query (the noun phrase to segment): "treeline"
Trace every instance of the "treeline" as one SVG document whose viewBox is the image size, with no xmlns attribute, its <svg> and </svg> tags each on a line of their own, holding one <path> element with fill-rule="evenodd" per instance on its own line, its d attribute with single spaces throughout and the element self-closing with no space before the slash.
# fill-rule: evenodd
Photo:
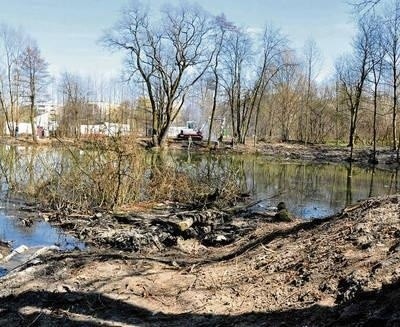
<svg viewBox="0 0 400 327">
<path fill-rule="evenodd" d="M 21 31 L 12 28 L 6 25 L 0 25 L 0 112 L 3 114 L 1 118 L 3 129 L 8 131 L 10 135 L 16 135 L 18 128 L 19 111 L 22 106 L 31 125 L 31 129 L 35 131 L 34 118 L 39 97 L 47 89 L 48 73 L 48 65 L 42 56 L 39 48 L 35 41 Z M 36 134 L 33 134 L 34 140 L 36 140 Z"/>
<path fill-rule="evenodd" d="M 378 145 L 389 146 L 399 154 L 400 135 L 398 128 L 398 94 L 400 63 L 400 1 L 396 0 L 390 4 L 380 1 L 357 1 L 360 14 L 353 16 L 357 21 L 357 34 L 353 41 L 352 51 L 337 60 L 336 73 L 324 81 L 317 79 L 323 64 L 317 44 L 312 40 L 307 41 L 302 50 L 294 51 L 287 37 L 277 28 L 267 25 L 263 31 L 255 32 L 239 26 L 223 15 L 212 16 L 197 5 L 186 3 L 176 6 L 164 6 L 160 13 L 155 14 L 137 1 L 124 8 L 119 21 L 103 35 L 102 42 L 106 47 L 126 53 L 123 69 L 125 85 L 120 83 L 113 86 L 113 93 L 99 81 L 88 82 L 82 77 L 66 73 L 56 79 L 58 98 L 63 107 L 56 116 L 58 131 L 62 136 L 80 137 L 80 125 L 105 121 L 129 124 L 132 130 L 149 132 L 154 146 L 164 146 L 170 125 L 177 121 L 195 117 L 199 123 L 207 123 L 208 135 L 219 134 L 240 143 L 256 143 L 260 141 L 297 141 L 307 143 L 347 143 L 352 150 L 356 142 L 371 146 L 373 150 L 371 160 L 376 161 L 375 151 Z M 33 76 L 28 74 L 29 68 L 22 58 L 27 57 L 26 46 L 18 47 L 15 42 L 17 32 L 3 26 L 0 43 L 0 104 L 6 125 L 12 135 L 17 107 L 34 108 L 41 90 L 37 87 L 29 88 L 29 80 L 37 85 L 48 84 L 47 68 L 36 45 L 36 56 L 43 61 L 41 74 Z M 98 105 L 99 93 L 109 95 L 100 97 L 110 105 L 106 111 Z M 218 132 L 223 127 L 223 133 Z"/>
</svg>

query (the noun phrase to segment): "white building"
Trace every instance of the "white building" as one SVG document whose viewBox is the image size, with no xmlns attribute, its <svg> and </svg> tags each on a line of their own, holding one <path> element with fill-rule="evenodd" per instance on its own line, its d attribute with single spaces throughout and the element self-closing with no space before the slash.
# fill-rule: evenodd
<svg viewBox="0 0 400 327">
<path fill-rule="evenodd" d="M 105 122 L 100 124 L 86 125 L 80 125 L 80 131 L 81 135 L 102 135 L 111 136 L 124 135 L 129 134 L 130 130 L 130 128 L 129 124 L 125 124 L 113 123 Z"/>
<path fill-rule="evenodd" d="M 43 136 L 48 137 L 50 132 L 54 132 L 58 126 L 57 122 L 55 121 L 56 105 L 51 103 L 42 103 L 37 105 L 36 110 L 38 114 L 34 119 L 34 125 L 36 129 L 35 133 L 39 136 Z M 23 121 L 25 122 L 10 122 L 13 128 L 17 127 L 19 135 L 25 134 L 26 135 L 32 135 L 32 127 L 30 122 Z M 9 136 L 10 133 L 7 124 L 5 124 L 4 133 Z"/>
</svg>

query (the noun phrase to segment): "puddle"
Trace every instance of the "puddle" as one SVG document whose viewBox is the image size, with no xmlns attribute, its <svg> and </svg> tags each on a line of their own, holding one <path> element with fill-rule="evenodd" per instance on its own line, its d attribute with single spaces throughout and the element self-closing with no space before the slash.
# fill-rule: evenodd
<svg viewBox="0 0 400 327">
<path fill-rule="evenodd" d="M 11 243 L 13 253 L 9 256 L 0 261 L 0 277 L 4 276 L 11 270 L 27 261 L 31 260 L 32 256 L 38 255 L 42 251 L 49 249 L 69 250 L 78 249 L 82 250 L 86 247 L 84 243 L 66 234 L 61 230 L 52 226 L 48 223 L 43 221 L 36 221 L 30 226 L 24 226 L 19 219 L 0 210 L 0 240 Z M 22 248 L 25 250 L 21 252 L 17 250 Z"/>
<path fill-rule="evenodd" d="M 10 242 L 13 248 L 16 248 L 22 245 L 30 247 L 35 247 L 56 246 L 63 250 L 71 250 L 76 248 L 83 249 L 85 248 L 85 244 L 71 236 L 67 235 L 61 230 L 52 226 L 48 223 L 44 221 L 39 221 L 35 222 L 30 226 L 24 226 L 20 221 L 20 220 L 12 216 L 8 216 L 4 211 L 0 211 L 0 239 L 3 241 Z"/>
</svg>

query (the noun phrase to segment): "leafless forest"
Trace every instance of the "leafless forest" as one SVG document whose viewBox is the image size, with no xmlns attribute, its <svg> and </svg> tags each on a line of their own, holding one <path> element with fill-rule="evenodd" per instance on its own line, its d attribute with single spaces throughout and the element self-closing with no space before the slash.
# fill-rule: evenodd
<svg viewBox="0 0 400 327">
<path fill-rule="evenodd" d="M 60 137 L 79 138 L 83 135 L 80 126 L 103 122 L 127 124 L 135 135 L 151 137 L 152 146 L 164 146 L 170 126 L 188 120 L 195 120 L 200 124 L 206 124 L 208 135 L 217 134 L 228 140 L 251 145 L 261 141 L 295 141 L 305 143 L 330 143 L 348 145 L 352 149 L 355 144 L 372 147 L 371 161 L 375 160 L 376 146 L 388 146 L 399 154 L 399 117 L 398 100 L 400 44 L 400 2 L 361 1 L 354 4 L 356 13 L 353 17 L 357 24 L 357 33 L 352 43 L 352 51 L 337 59 L 335 72 L 327 78 L 319 78 L 324 63 L 317 44 L 310 38 L 301 50 L 295 50 L 278 26 L 267 25 L 263 31 L 253 32 L 237 25 L 224 15 L 212 16 L 197 5 L 186 3 L 176 7 L 166 7 L 155 15 L 144 7 L 138 5 L 125 8 L 118 22 L 106 31 L 99 42 L 111 50 L 126 54 L 121 77 L 111 80 L 96 80 L 91 77 L 65 72 L 58 76 L 49 76 L 47 60 L 32 36 L 12 26 L 2 25 L 0 36 L 0 100 L 2 132 L 14 136 L 19 122 L 31 123 L 34 130 L 34 119 L 42 102 L 57 101 L 51 117 L 54 128 L 51 133 Z M 221 132 L 221 120 L 224 124 Z"/>
</svg>

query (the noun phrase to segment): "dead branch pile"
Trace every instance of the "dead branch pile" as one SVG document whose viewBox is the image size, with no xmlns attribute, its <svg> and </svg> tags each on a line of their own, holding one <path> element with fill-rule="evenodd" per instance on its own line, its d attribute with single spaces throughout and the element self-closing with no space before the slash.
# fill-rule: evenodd
<svg viewBox="0 0 400 327">
<path fill-rule="evenodd" d="M 45 219 L 58 226 L 90 245 L 105 247 L 132 252 L 146 251 L 157 252 L 178 244 L 179 240 L 193 239 L 206 246 L 221 246 L 231 243 L 256 227 L 255 222 L 241 228 L 232 214 L 221 210 L 211 209 L 183 211 L 168 213 L 153 212 L 143 213 L 130 212 L 126 213 L 98 213 L 90 215 L 80 214 L 73 214 L 63 215 L 58 212 L 49 212 L 41 214 Z"/>
</svg>

